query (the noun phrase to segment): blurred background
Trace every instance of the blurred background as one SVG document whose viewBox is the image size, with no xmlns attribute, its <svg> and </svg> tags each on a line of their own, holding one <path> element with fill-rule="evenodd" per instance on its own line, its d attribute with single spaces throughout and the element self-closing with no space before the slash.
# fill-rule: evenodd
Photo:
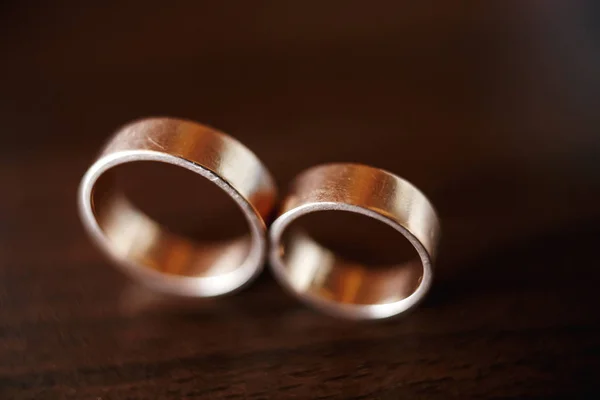
<svg viewBox="0 0 600 400">
<path fill-rule="evenodd" d="M 206 2 L 79 2 L 69 0 L 44 2 L 6 1 L 0 5 L 0 389 L 3 398 L 363 398 L 457 398 L 585 396 L 598 390 L 597 371 L 600 366 L 600 321 L 597 310 L 600 275 L 596 256 L 600 217 L 600 3 L 591 0 L 471 2 L 336 1 Z M 144 116 L 172 116 L 203 122 L 233 135 L 255 152 L 269 167 L 283 191 L 292 177 L 309 166 L 328 161 L 362 162 L 393 171 L 414 183 L 429 196 L 442 218 L 443 236 L 435 285 L 428 301 L 408 317 L 380 324 L 349 324 L 320 315 L 291 300 L 266 273 L 256 284 L 238 295 L 193 305 L 147 293 L 114 270 L 84 235 L 75 210 L 76 185 L 104 141 L 122 124 Z M 162 218 L 205 226 L 195 213 L 201 193 L 181 201 L 192 187 L 168 180 L 137 179 L 137 191 Z"/>
</svg>

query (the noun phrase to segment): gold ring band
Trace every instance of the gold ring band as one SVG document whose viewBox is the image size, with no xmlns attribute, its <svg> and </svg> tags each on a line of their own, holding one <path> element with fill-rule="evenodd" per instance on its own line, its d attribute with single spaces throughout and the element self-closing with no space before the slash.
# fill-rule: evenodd
<svg viewBox="0 0 600 400">
<path fill-rule="evenodd" d="M 221 132 L 193 122 L 167 118 L 153 118 L 138 121 L 125 126 L 113 135 L 82 179 L 78 196 L 80 215 L 85 227 L 93 239 L 104 252 L 130 275 L 147 286 L 165 292 L 198 297 L 216 296 L 236 290 L 250 281 L 262 270 L 267 247 L 265 221 L 276 203 L 276 187 L 268 170 L 252 152 L 236 140 Z M 115 187 L 111 179 L 99 178 L 112 171 L 118 165 L 139 161 L 148 161 L 171 164 L 194 172 L 214 183 L 233 199 L 246 218 L 250 231 L 249 235 L 209 249 L 201 244 L 170 232 L 137 209 Z"/>
<path fill-rule="evenodd" d="M 425 196 L 410 183 L 384 170 L 357 164 L 326 164 L 306 170 L 296 178 L 283 201 L 282 209 L 270 229 L 270 264 L 277 279 L 293 294 L 303 301 L 325 312 L 342 317 L 356 319 L 374 319 L 394 316 L 413 308 L 425 295 L 431 284 L 433 273 L 433 265 L 440 233 L 439 221 L 433 206 Z M 413 260 L 382 270 L 372 269 L 368 266 L 351 262 L 322 245 L 301 229 L 294 229 L 294 222 L 310 214 L 324 211 L 356 213 L 382 222 L 393 228 L 409 241 L 416 252 Z"/>
</svg>

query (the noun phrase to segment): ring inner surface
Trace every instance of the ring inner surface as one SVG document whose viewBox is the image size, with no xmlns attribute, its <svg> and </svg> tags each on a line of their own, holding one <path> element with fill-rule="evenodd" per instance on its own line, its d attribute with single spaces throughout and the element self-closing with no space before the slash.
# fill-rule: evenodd
<svg viewBox="0 0 600 400">
<path fill-rule="evenodd" d="M 97 181 L 92 190 L 92 208 L 99 226 L 109 243 L 112 252 L 137 264 L 166 274 L 185 277 L 212 277 L 231 272 L 241 267 L 250 254 L 251 240 L 249 223 L 238 205 L 226 192 L 205 178 L 186 169 L 166 163 L 147 161 L 136 161 L 116 166 L 104 172 Z"/>
<path fill-rule="evenodd" d="M 297 292 L 315 295 L 335 302 L 359 305 L 371 305 L 395 303 L 409 297 L 419 287 L 423 274 L 423 267 L 417 251 L 402 233 L 383 222 L 352 211 L 326 210 L 305 214 L 297 218 L 286 227 L 281 240 L 280 254 L 283 266 L 289 282 Z"/>
</svg>

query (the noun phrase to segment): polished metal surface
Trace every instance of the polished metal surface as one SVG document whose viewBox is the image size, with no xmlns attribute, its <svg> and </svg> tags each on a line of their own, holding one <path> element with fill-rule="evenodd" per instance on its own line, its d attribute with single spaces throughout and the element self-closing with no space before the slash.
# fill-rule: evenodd
<svg viewBox="0 0 600 400">
<path fill-rule="evenodd" d="M 95 242 L 116 264 L 135 279 L 152 288 L 165 292 L 188 296 L 203 297 L 221 295 L 237 289 L 248 283 L 262 270 L 267 247 L 265 221 L 276 202 L 276 188 L 270 173 L 255 155 L 238 141 L 221 132 L 194 122 L 167 118 L 153 118 L 137 121 L 125 126 L 114 134 L 82 179 L 78 195 L 80 215 L 84 225 Z M 171 232 L 134 207 L 115 186 L 111 174 L 121 164 L 140 161 L 166 163 L 190 170 L 211 181 L 231 197 L 242 211 L 248 223 L 249 234 L 226 242 L 212 243 L 197 242 Z"/>
<path fill-rule="evenodd" d="M 270 262 L 276 278 L 292 293 L 305 302 L 333 315 L 355 319 L 373 319 L 391 317 L 414 307 L 424 296 L 430 287 L 433 275 L 433 265 L 440 234 L 439 220 L 433 207 L 427 198 L 410 183 L 386 171 L 360 164 L 328 164 L 314 167 L 300 174 L 293 183 L 285 198 L 279 215 L 270 228 Z M 298 228 L 296 222 L 309 214 L 321 212 L 344 212 L 357 213 L 374 219 L 393 227 L 398 234 L 398 240 L 408 240 L 415 250 L 413 259 L 395 265 L 377 266 L 365 265 L 345 258 L 315 240 L 310 233 Z"/>
</svg>

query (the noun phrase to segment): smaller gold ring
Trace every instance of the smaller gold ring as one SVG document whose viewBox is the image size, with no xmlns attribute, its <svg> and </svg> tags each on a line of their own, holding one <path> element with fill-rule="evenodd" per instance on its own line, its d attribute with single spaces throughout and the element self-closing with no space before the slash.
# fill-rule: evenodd
<svg viewBox="0 0 600 400">
<path fill-rule="evenodd" d="M 440 233 L 439 219 L 432 205 L 424 194 L 407 181 L 389 172 L 364 165 L 343 163 L 317 166 L 303 172 L 295 179 L 283 201 L 282 209 L 270 228 L 270 263 L 275 276 L 290 292 L 301 300 L 329 314 L 352 319 L 374 319 L 391 317 L 402 313 L 412 308 L 423 299 L 432 282 L 434 261 Z M 306 215 L 325 211 L 357 213 L 384 223 L 393 228 L 409 241 L 416 253 L 413 260 L 383 270 L 375 271 L 368 266 L 349 261 L 319 243 L 303 230 L 291 225 Z"/>
<path fill-rule="evenodd" d="M 125 126 L 113 135 L 82 179 L 78 195 L 79 212 L 84 226 L 96 244 L 121 268 L 135 279 L 154 289 L 175 294 L 198 297 L 216 296 L 236 290 L 251 281 L 262 270 L 267 247 L 265 220 L 271 212 L 276 201 L 276 187 L 268 170 L 252 152 L 232 137 L 211 128 L 193 122 L 167 118 L 152 118 L 138 121 Z M 128 199 L 116 188 L 112 179 L 113 169 L 122 164 L 140 161 L 166 163 L 189 170 L 211 181 L 231 197 L 244 214 L 250 234 L 215 246 L 206 245 L 175 234 L 157 223 L 132 205 Z"/>
</svg>

